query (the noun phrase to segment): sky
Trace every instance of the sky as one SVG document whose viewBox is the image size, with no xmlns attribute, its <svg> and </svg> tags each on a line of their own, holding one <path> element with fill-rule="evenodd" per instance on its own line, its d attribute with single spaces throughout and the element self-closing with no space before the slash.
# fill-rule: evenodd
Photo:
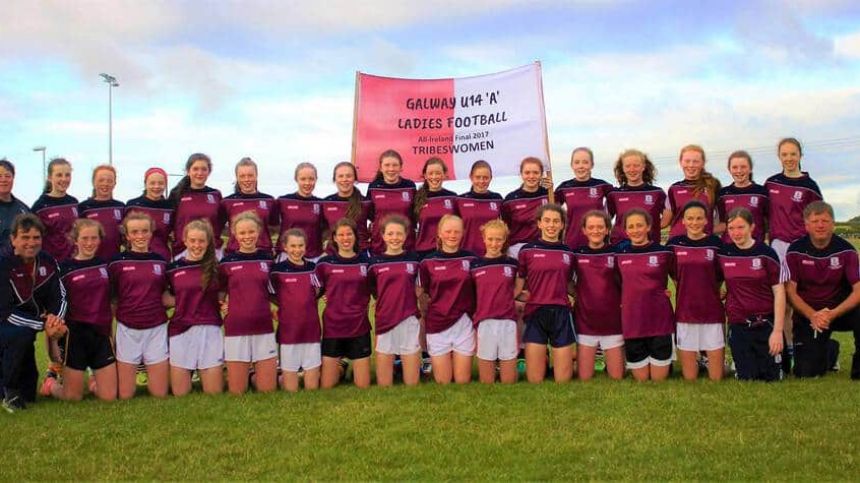
<svg viewBox="0 0 860 483">
<path fill-rule="evenodd" d="M 209 184 L 224 191 L 232 191 L 233 165 L 246 155 L 260 164 L 260 190 L 276 196 L 296 190 L 291 175 L 297 162 L 312 161 L 320 170 L 319 196 L 334 192 L 329 176 L 335 163 L 350 159 L 355 71 L 393 77 L 432 78 L 481 75 L 541 60 L 553 175 L 557 182 L 571 177 L 569 158 L 573 147 L 590 146 L 596 154 L 595 176 L 612 181 L 611 167 L 622 150 L 635 147 L 647 152 L 658 168 L 657 184 L 666 187 L 682 177 L 677 161 L 680 147 L 695 142 L 707 151 L 708 169 L 727 184 L 726 158 L 731 151 L 744 148 L 753 154 L 757 182 L 780 170 L 775 147 L 780 137 L 795 136 L 804 143 L 803 167 L 817 181 L 841 220 L 860 215 L 860 5 L 857 1 L 616 1 L 422 0 L 234 2 L 46 1 L 5 0 L 0 11 L 0 154 L 17 164 L 15 194 L 30 204 L 42 186 L 42 158 L 32 147 L 46 146 L 47 157 L 65 156 L 75 167 L 71 193 L 82 199 L 89 195 L 92 168 L 108 160 L 108 86 L 98 77 L 103 71 L 116 77 L 120 85 L 113 89 L 113 161 L 120 173 L 115 198 L 124 200 L 140 195 L 144 170 L 155 165 L 179 175 L 189 154 L 201 151 L 213 157 L 214 171 Z M 504 193 L 517 186 L 517 179 L 495 179 L 491 189 Z M 458 192 L 468 189 L 465 180 L 445 185 Z"/>
</svg>

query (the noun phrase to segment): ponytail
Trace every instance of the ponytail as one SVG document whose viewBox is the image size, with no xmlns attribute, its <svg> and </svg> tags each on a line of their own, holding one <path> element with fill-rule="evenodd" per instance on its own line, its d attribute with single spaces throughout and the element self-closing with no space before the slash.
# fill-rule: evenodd
<svg viewBox="0 0 860 483">
<path fill-rule="evenodd" d="M 193 153 L 188 159 L 185 164 L 185 169 L 186 175 L 182 177 L 175 187 L 169 192 L 169 199 L 173 202 L 174 206 L 178 206 L 181 196 L 190 189 L 191 183 L 190 177 L 188 173 L 195 162 L 200 161 L 206 162 L 209 168 L 210 174 L 212 170 L 212 165 L 211 158 L 205 154 L 201 153 Z"/>
<path fill-rule="evenodd" d="M 70 162 L 64 158 L 58 157 L 59 158 L 54 158 L 48 163 L 47 170 L 47 175 L 49 178 L 52 174 L 54 167 L 61 165 L 66 165 L 71 166 Z M 51 192 L 53 187 L 50 179 L 46 179 L 45 186 L 43 192 L 46 194 Z"/>
<path fill-rule="evenodd" d="M 442 167 L 443 171 L 446 175 L 448 170 L 446 164 L 439 157 L 432 157 L 426 161 L 422 169 L 422 176 L 424 177 L 424 181 L 421 187 L 417 191 L 414 199 L 413 208 L 414 218 L 417 220 L 421 211 L 427 203 L 430 191 L 426 176 L 427 169 L 432 165 L 438 165 Z"/>
</svg>

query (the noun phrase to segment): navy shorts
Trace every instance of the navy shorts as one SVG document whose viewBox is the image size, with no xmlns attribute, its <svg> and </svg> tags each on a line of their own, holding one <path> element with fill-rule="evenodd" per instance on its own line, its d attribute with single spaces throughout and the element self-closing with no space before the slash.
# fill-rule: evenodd
<svg viewBox="0 0 860 483">
<path fill-rule="evenodd" d="M 89 368 L 97 370 L 116 362 L 114 351 L 109 336 L 99 332 L 95 326 L 90 324 L 69 321 L 68 326 L 69 331 L 65 338 L 65 344 L 60 345 L 65 347 L 64 360 L 64 365 L 72 369 L 83 371 Z"/>
<path fill-rule="evenodd" d="M 371 354 L 371 340 L 370 333 L 362 335 L 348 338 L 323 338 L 321 344 L 321 353 L 323 357 L 340 358 L 346 358 L 351 360 L 355 360 L 369 357 Z"/>
<path fill-rule="evenodd" d="M 625 339 L 624 344 L 625 354 L 627 362 L 632 364 L 641 362 L 650 357 L 653 361 L 669 361 L 672 357 L 673 352 L 672 335 L 666 335 L 664 336 L 657 336 L 637 338 Z"/>
<path fill-rule="evenodd" d="M 769 338 L 773 330 L 773 325 L 765 324 L 755 327 L 750 327 L 745 324 L 730 324 L 728 341 L 736 369 L 736 377 L 741 380 L 777 381 L 784 379 L 784 371 L 782 361 L 785 354 L 775 356 L 769 355 Z"/>
<path fill-rule="evenodd" d="M 547 305 L 540 307 L 525 319 L 525 328 L 522 340 L 527 343 L 534 343 L 544 345 L 549 344 L 556 348 L 569 346 L 577 341 L 570 309 L 564 306 Z"/>
</svg>

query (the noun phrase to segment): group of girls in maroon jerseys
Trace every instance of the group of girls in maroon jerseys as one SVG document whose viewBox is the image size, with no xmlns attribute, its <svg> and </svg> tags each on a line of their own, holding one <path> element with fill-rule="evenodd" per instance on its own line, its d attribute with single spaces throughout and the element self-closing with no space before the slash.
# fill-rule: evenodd
<svg viewBox="0 0 860 483">
<path fill-rule="evenodd" d="M 225 378 L 230 393 L 277 390 L 336 386 L 344 377 L 349 364 L 356 387 L 370 386 L 373 354 L 378 385 L 392 385 L 398 364 L 406 385 L 419 383 L 423 350 L 430 356 L 434 381 L 468 383 L 476 354 L 481 382 L 516 382 L 518 356 L 525 359 L 527 381 L 543 382 L 550 364 L 555 381 L 593 378 L 595 358 L 602 352 L 609 377 L 620 380 L 628 369 L 636 380 L 666 379 L 677 349 L 684 378 L 696 379 L 700 355 L 705 354 L 710 379 L 724 377 L 725 324 L 740 379 L 780 379 L 787 313 L 784 260 L 787 246 L 805 235 L 803 208 L 822 197 L 818 186 L 800 167 L 801 143 L 789 137 L 777 145 L 783 170 L 761 186 L 753 181 L 751 156 L 742 150 L 730 154 L 727 164 L 733 183 L 725 187 L 705 169 L 705 150 L 693 144 L 680 150 L 679 163 L 685 177 L 665 191 L 655 185 L 657 169 L 645 153 L 632 149 L 622 152 L 613 167 L 619 186 L 591 177 L 595 159 L 589 148 L 577 148 L 570 159 L 574 178 L 559 184 L 551 194 L 543 161 L 529 156 L 520 162 L 522 186 L 504 197 L 490 190 L 493 169 L 486 161 L 475 161 L 469 175 L 471 190 L 460 195 L 443 188 L 448 168 L 440 158 L 425 161 L 421 188 L 401 176 L 404 159 L 394 150 L 381 153 L 378 174 L 362 195 L 353 163 L 336 164 L 332 176 L 337 192 L 321 199 L 313 194 L 319 174 L 311 163 L 300 163 L 295 170 L 296 192 L 276 198 L 258 191 L 257 165 L 248 157 L 235 164 L 235 191 L 228 196 L 207 185 L 213 162 L 204 153 L 190 155 L 184 176 L 165 198 L 168 174 L 158 167 L 145 172 L 143 195 L 124 204 L 113 199 L 117 171 L 101 165 L 93 172 L 93 196 L 82 203 L 68 195 L 72 167 L 64 158 L 50 161 L 46 191 L 32 207 L 47 229 L 42 249 L 58 260 L 69 303 L 69 340 L 88 340 L 68 347 L 63 383 L 50 383 L 46 392 L 68 400 L 82 397 L 87 366 L 95 372 L 90 387 L 102 399 L 133 397 L 136 367 L 145 365 L 151 395 L 188 394 L 196 370 L 205 393 L 222 392 Z M 115 355 L 109 352 L 112 320 L 116 318 Z M 661 228 L 670 229 L 669 243 L 661 244 Z M 371 299 L 375 308 L 375 325 L 370 322 Z M 675 281 L 674 305 L 668 280 Z M 326 302 L 320 319 L 318 300 Z"/>
</svg>

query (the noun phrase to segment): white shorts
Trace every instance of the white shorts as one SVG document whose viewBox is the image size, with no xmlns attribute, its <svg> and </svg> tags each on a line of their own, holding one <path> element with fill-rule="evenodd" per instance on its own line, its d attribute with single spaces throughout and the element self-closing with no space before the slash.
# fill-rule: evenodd
<svg viewBox="0 0 860 483">
<path fill-rule="evenodd" d="M 442 332 L 431 334 L 427 333 L 427 347 L 428 353 L 432 356 L 439 356 L 446 355 L 452 351 L 456 352 L 461 355 L 470 356 L 474 356 L 476 344 L 475 333 L 471 320 L 467 314 L 463 314 L 454 325 Z"/>
<path fill-rule="evenodd" d="M 657 367 L 665 367 L 671 365 L 674 357 L 674 353 L 672 358 L 664 360 L 659 360 L 652 357 L 647 357 L 641 361 L 633 363 L 629 362 L 626 362 L 626 369 L 630 370 L 643 368 L 649 365 Z"/>
<path fill-rule="evenodd" d="M 277 345 L 274 333 L 253 335 L 224 337 L 224 345 L 225 361 L 230 362 L 257 362 L 276 358 L 278 354 Z"/>
<path fill-rule="evenodd" d="M 321 367 L 321 343 L 315 343 L 280 344 L 280 368 L 286 372 L 297 372 L 301 369 L 307 371 Z"/>
<path fill-rule="evenodd" d="M 399 323 L 392 329 L 385 333 L 376 336 L 376 351 L 379 353 L 393 355 L 408 355 L 416 353 L 420 350 L 419 336 L 420 328 L 420 321 L 414 316 L 410 316 Z"/>
<path fill-rule="evenodd" d="M 167 330 L 167 323 L 148 329 L 133 329 L 118 321 L 116 332 L 116 360 L 128 364 L 138 364 L 142 362 L 146 365 L 156 364 L 167 360 L 169 356 Z"/>
<path fill-rule="evenodd" d="M 775 251 L 779 259 L 780 263 L 781 275 L 780 280 L 783 281 L 784 275 L 789 273 L 786 259 L 787 251 L 791 243 L 782 240 L 776 239 L 772 239 L 770 243 L 771 248 Z"/>
<path fill-rule="evenodd" d="M 507 253 L 508 256 L 516 260 L 518 259 L 518 255 L 520 251 L 522 248 L 526 243 L 517 243 L 510 246 L 509 247 Z"/>
<path fill-rule="evenodd" d="M 624 339 L 622 334 L 602 335 L 595 335 L 577 334 L 577 344 L 588 347 L 596 348 L 598 347 L 604 350 L 608 350 L 624 346 Z"/>
<path fill-rule="evenodd" d="M 184 332 L 169 338 L 170 364 L 171 366 L 189 370 L 206 369 L 222 366 L 224 361 L 224 338 L 220 327 L 215 325 L 194 325 Z"/>
<path fill-rule="evenodd" d="M 691 351 L 709 351 L 721 349 L 725 347 L 725 339 L 724 335 L 723 324 L 719 323 L 698 324 L 678 322 L 676 329 L 676 342 L 678 350 Z"/>
<path fill-rule="evenodd" d="M 477 330 L 477 358 L 487 361 L 496 361 L 494 360 L 506 361 L 516 359 L 518 351 L 518 338 L 516 321 L 508 319 L 485 319 L 479 323 Z"/>
</svg>

